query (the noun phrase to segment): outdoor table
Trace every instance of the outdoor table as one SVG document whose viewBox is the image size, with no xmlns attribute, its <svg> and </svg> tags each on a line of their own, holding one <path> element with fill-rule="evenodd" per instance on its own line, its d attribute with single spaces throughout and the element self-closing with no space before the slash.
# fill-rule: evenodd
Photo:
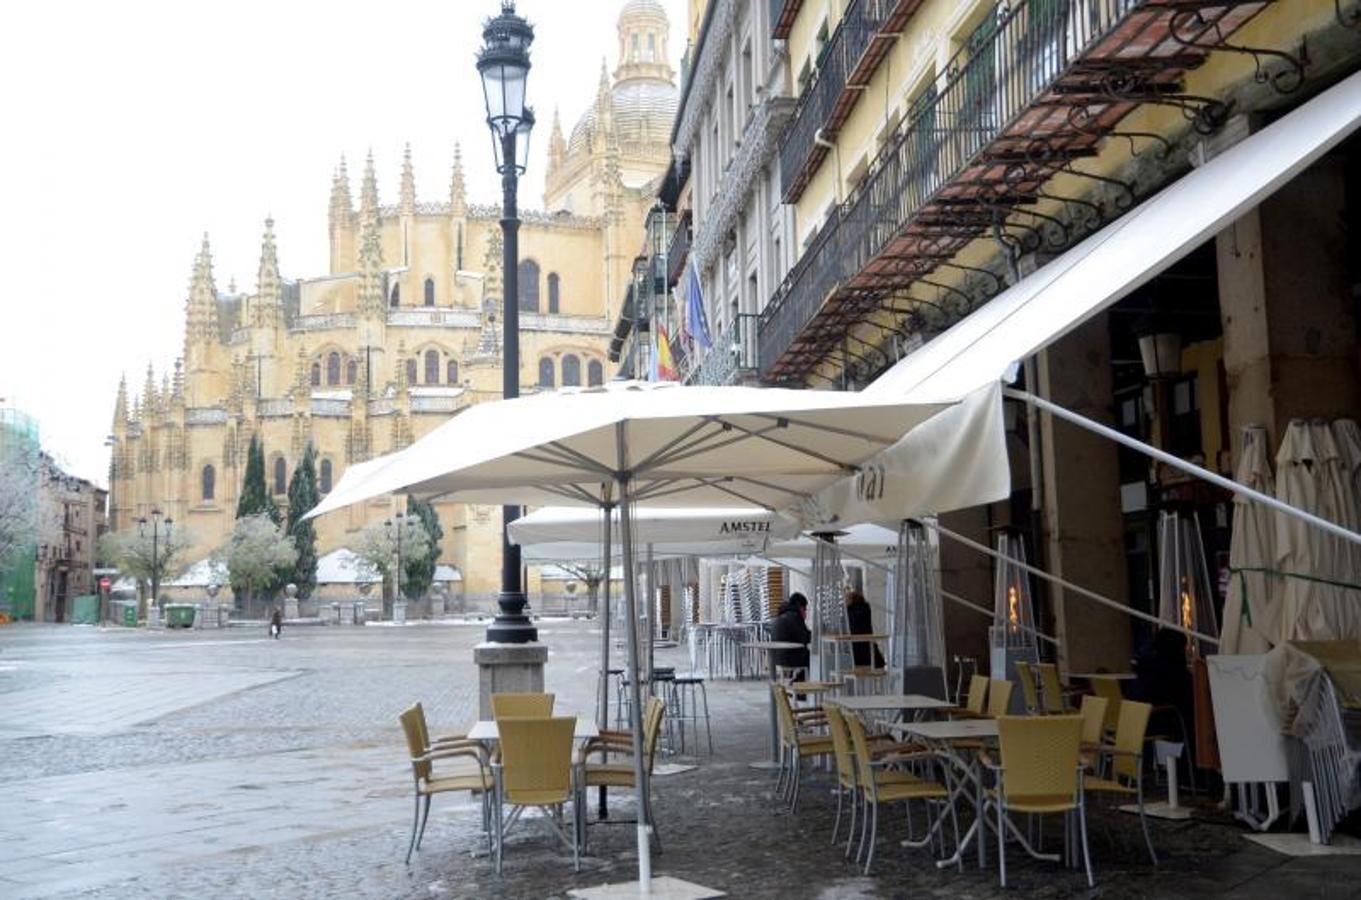
<svg viewBox="0 0 1361 900">
<path fill-rule="evenodd" d="M 1115 681 L 1127 681 L 1134 680 L 1138 677 L 1133 673 L 1069 673 L 1069 680 L 1076 679 L 1090 681 L 1100 679 Z"/>
<path fill-rule="evenodd" d="M 802 649 L 806 646 L 799 643 L 783 641 L 755 641 L 742 644 L 742 648 L 767 651 L 769 682 L 775 684 L 777 680 L 773 651 Z M 774 696 L 769 697 L 769 713 L 771 732 L 771 754 L 768 760 L 751 763 L 751 767 L 761 769 L 772 769 L 779 768 L 779 743 L 777 715 Z"/>
<path fill-rule="evenodd" d="M 958 786 L 952 792 L 948 802 L 954 803 L 959 795 L 972 785 L 976 813 L 975 819 L 961 839 L 955 853 L 947 859 L 937 861 L 938 869 L 961 862 L 965 849 L 972 840 L 978 838 L 978 862 L 981 869 L 986 863 L 984 841 L 980 833 L 983 816 L 984 787 L 976 758 L 965 760 L 954 746 L 955 742 L 996 739 L 999 733 L 996 719 L 965 719 L 906 723 L 898 727 L 905 733 L 926 743 L 961 774 Z"/>
<path fill-rule="evenodd" d="M 499 730 L 495 720 L 479 720 L 468 730 L 467 739 L 488 742 L 494 742 L 499 741 Z M 597 724 L 592 717 L 576 716 L 573 738 L 577 741 L 581 741 L 598 737 L 600 732 Z"/>
<path fill-rule="evenodd" d="M 835 698 L 830 701 L 846 709 L 859 712 L 874 711 L 883 711 L 914 712 L 955 708 L 953 703 L 928 696 L 915 694 L 867 694 Z"/>
</svg>

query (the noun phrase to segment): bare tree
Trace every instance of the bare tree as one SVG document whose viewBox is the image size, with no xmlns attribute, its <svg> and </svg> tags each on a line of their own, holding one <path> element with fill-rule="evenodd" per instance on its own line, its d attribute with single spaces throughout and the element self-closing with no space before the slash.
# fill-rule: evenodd
<svg viewBox="0 0 1361 900">
<path fill-rule="evenodd" d="M 598 612 L 598 600 L 599 590 L 608 575 L 608 570 L 602 568 L 598 562 L 581 562 L 558 562 L 557 567 L 565 573 L 579 580 L 585 588 L 588 601 L 588 611 L 593 615 Z"/>
<path fill-rule="evenodd" d="M 142 532 L 136 529 L 107 534 L 100 539 L 97 549 L 98 558 L 117 567 L 122 574 L 133 578 L 141 585 L 154 581 L 161 585 L 183 573 L 189 566 L 187 553 L 194 543 L 193 535 L 183 528 L 177 527 L 168 531 L 162 530 L 156 534 L 154 539 L 151 531 Z"/>
<path fill-rule="evenodd" d="M 361 531 L 352 549 L 359 561 L 359 567 L 364 575 L 382 577 L 385 601 L 391 591 L 395 591 L 395 577 L 397 563 L 398 545 L 395 535 L 383 522 L 374 522 Z M 413 519 L 410 526 L 402 531 L 400 551 L 404 568 L 410 560 L 427 558 L 438 549 L 431 543 L 428 532 L 418 519 Z"/>
<path fill-rule="evenodd" d="M 232 584 L 240 586 L 245 596 L 236 599 L 249 601 L 278 582 L 280 571 L 293 565 L 298 558 L 292 537 L 265 512 L 237 519 L 231 534 L 214 556 L 226 566 Z"/>
</svg>

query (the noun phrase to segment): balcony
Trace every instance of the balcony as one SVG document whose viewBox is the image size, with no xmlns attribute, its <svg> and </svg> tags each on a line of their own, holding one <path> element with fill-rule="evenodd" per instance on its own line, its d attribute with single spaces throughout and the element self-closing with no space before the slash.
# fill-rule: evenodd
<svg viewBox="0 0 1361 900">
<path fill-rule="evenodd" d="M 772 37 L 780 40 L 787 39 L 793 24 L 803 4 L 801 0 L 770 0 L 770 20 L 772 31 Z"/>
<path fill-rule="evenodd" d="M 1063 200 L 1078 216 L 1100 215 L 1100 207 L 1085 198 L 1060 198 L 1044 190 L 1053 175 L 1065 173 L 1124 190 L 1132 203 L 1132 191 L 1115 180 L 1076 169 L 1074 162 L 1096 155 L 1102 141 L 1128 113 L 1143 103 L 1176 106 L 1200 129 L 1210 131 L 1222 109 L 1213 100 L 1184 94 L 1180 77 L 1268 4 L 1262 0 L 1196 8 L 1192 21 L 1186 18 L 1187 7 L 1140 0 L 1024 0 L 984 25 L 955 56 L 939 81 L 919 99 L 844 204 L 836 209 L 775 294 L 760 320 L 759 357 L 765 382 L 800 379 L 825 358 L 849 328 L 880 309 L 919 318 L 925 309 L 930 330 L 939 330 L 970 310 L 967 296 L 939 304 L 905 296 L 905 289 L 947 262 L 967 244 L 997 226 L 1014 245 L 1025 245 L 1046 227 L 1062 232 L 1054 250 L 1065 244 L 1074 225 L 1034 209 L 1039 200 Z M 889 294 L 913 304 L 910 310 L 884 304 Z"/>
<path fill-rule="evenodd" d="M 785 133 L 780 149 L 782 195 L 786 203 L 796 203 L 830 149 L 817 141 L 818 137 L 828 141 L 839 131 L 897 36 L 922 0 L 853 0 L 818 61 L 816 76 L 799 98 L 793 123 Z"/>
<path fill-rule="evenodd" d="M 692 384 L 718 386 L 739 384 L 748 379 L 753 379 L 758 371 L 757 356 L 757 327 L 759 316 L 752 314 L 738 314 L 735 320 L 716 336 L 712 345 L 691 368 L 686 381 Z"/>
<path fill-rule="evenodd" d="M 692 240 L 691 212 L 686 211 L 680 218 L 675 228 L 666 256 L 668 268 L 667 275 L 667 283 L 668 287 L 676 285 L 682 277 L 686 263 L 689 257 Z"/>
</svg>

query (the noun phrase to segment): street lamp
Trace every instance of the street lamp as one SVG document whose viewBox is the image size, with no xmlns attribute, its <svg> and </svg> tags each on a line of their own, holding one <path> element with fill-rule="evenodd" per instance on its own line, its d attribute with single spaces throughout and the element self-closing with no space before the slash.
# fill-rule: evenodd
<svg viewBox="0 0 1361 900">
<path fill-rule="evenodd" d="M 501 223 L 503 238 L 503 397 L 509 399 L 519 395 L 518 278 L 518 217 L 517 200 L 518 178 L 525 170 L 534 115 L 525 104 L 527 79 L 530 68 L 529 49 L 534 37 L 533 27 L 515 12 L 514 0 L 503 0 L 500 15 L 486 21 L 476 65 L 482 82 L 497 171 L 502 176 L 503 204 Z M 498 614 L 487 630 L 487 641 L 501 643 L 527 643 L 537 641 L 537 631 L 523 611 L 527 601 L 522 589 L 520 549 L 510 542 L 506 527 L 520 515 L 519 506 L 503 506 L 503 559 Z"/>
<path fill-rule="evenodd" d="M 158 509 L 152 509 L 150 521 L 145 516 L 137 520 L 139 536 L 145 539 L 148 523 L 151 527 L 152 547 L 151 580 L 151 603 L 158 604 L 160 571 L 159 566 L 159 544 L 163 525 L 165 537 L 168 545 L 173 523 L 173 519 L 164 516 L 163 512 Z"/>
<path fill-rule="evenodd" d="M 394 603 L 401 601 L 402 546 L 404 534 L 408 537 L 413 536 L 417 521 L 417 517 L 411 515 L 399 513 L 391 519 L 385 520 L 384 525 L 388 538 L 395 542 L 396 552 Z"/>
</svg>

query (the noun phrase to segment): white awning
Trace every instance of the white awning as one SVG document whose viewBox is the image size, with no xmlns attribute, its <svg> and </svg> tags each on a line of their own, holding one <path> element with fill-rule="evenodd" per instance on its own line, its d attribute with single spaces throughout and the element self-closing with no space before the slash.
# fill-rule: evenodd
<svg viewBox="0 0 1361 900">
<path fill-rule="evenodd" d="M 912 397 L 915 401 L 953 400 L 1002 378 L 1010 366 L 1041 349 L 1153 278 L 1258 204 L 1361 126 L 1361 73 L 1356 73 L 1206 163 L 1007 290 L 886 372 L 864 391 Z"/>
<path fill-rule="evenodd" d="M 725 541 L 738 537 L 748 537 L 759 542 L 768 539 L 786 539 L 796 537 L 800 531 L 798 521 L 763 508 L 660 508 L 638 507 L 633 512 L 632 520 L 634 541 L 637 545 L 689 542 Z M 521 545 L 530 545 L 567 541 L 599 542 L 603 535 L 603 515 L 600 511 L 579 507 L 544 507 L 522 516 L 508 527 L 511 542 Z M 618 510 L 613 513 L 612 528 L 614 543 L 620 538 Z"/>
</svg>

